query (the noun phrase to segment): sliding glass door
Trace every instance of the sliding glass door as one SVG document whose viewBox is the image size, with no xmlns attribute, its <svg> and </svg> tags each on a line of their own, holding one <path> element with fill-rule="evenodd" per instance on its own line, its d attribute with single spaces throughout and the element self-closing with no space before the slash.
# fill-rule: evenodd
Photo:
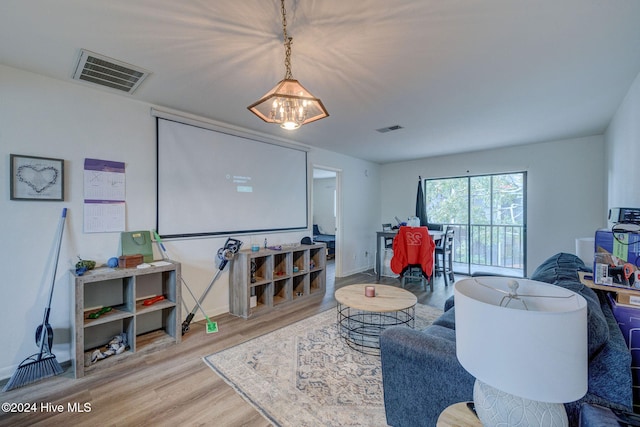
<svg viewBox="0 0 640 427">
<path fill-rule="evenodd" d="M 479 272 L 496 273 L 524 277 L 526 270 L 526 172 L 515 173 L 425 180 L 425 190 L 426 212 L 429 224 L 436 223 L 453 227 L 455 231 L 454 250 L 454 272 L 469 274 Z"/>
</svg>

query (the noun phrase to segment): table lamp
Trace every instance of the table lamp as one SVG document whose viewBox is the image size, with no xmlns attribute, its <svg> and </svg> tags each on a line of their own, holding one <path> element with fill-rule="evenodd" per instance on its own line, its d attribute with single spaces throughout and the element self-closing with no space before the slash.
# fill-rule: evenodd
<svg viewBox="0 0 640 427">
<path fill-rule="evenodd" d="M 588 358 L 587 339 L 587 302 L 581 295 L 562 287 L 532 280 L 501 277 L 475 277 L 457 281 L 454 288 L 455 302 L 456 346 L 457 357 L 463 367 L 476 378 L 474 389 L 474 402 L 477 414 L 484 426 L 568 426 L 567 415 L 563 404 L 580 399 L 587 391 Z"/>
</svg>

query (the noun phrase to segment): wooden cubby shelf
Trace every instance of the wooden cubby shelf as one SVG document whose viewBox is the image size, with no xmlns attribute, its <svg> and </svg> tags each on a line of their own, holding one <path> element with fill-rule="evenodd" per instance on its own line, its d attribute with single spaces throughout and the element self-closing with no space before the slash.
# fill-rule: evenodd
<svg viewBox="0 0 640 427">
<path fill-rule="evenodd" d="M 230 314 L 245 318 L 267 312 L 277 307 L 297 301 L 307 300 L 313 297 L 322 297 L 326 289 L 326 244 L 314 244 L 294 246 L 280 250 L 262 249 L 258 251 L 242 250 L 236 254 L 230 268 L 229 300 Z"/>
<path fill-rule="evenodd" d="M 72 359 L 74 375 L 79 378 L 95 370 L 110 366 L 135 353 L 150 352 L 181 342 L 181 291 L 180 280 L 181 264 L 169 260 L 166 265 L 152 266 L 144 269 L 132 268 L 99 268 L 86 272 L 80 276 L 72 270 L 70 274 L 72 284 L 74 288 L 72 309 L 73 325 L 73 355 Z M 91 363 L 91 356 L 96 349 L 103 349 L 114 336 L 123 333 L 127 335 L 128 351 Z M 143 305 L 144 299 L 163 294 L 165 299 L 150 305 Z M 104 306 L 112 309 L 95 319 L 88 318 L 90 314 L 100 311 Z"/>
</svg>

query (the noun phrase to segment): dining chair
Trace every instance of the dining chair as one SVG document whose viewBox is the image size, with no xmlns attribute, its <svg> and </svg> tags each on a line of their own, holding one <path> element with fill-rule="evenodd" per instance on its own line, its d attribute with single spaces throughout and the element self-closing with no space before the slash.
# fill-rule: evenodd
<svg viewBox="0 0 640 427">
<path fill-rule="evenodd" d="M 401 283 L 403 288 L 408 280 L 419 280 L 425 289 L 429 286 L 430 290 L 433 291 L 433 257 L 435 245 L 433 240 L 428 231 L 427 227 L 408 227 L 402 226 L 393 242 L 393 257 L 390 265 L 393 272 L 400 275 Z"/>
<path fill-rule="evenodd" d="M 443 224 L 432 223 L 428 223 L 426 224 L 429 230 L 432 230 L 443 231 Z"/>
<path fill-rule="evenodd" d="M 400 279 L 402 288 L 405 288 L 407 281 L 419 281 L 421 285 L 425 290 L 425 292 L 428 286 L 430 291 L 433 292 L 433 275 L 429 276 L 428 278 L 424 276 L 422 270 L 419 265 L 410 265 L 401 275 Z"/>
<path fill-rule="evenodd" d="M 445 286 L 448 286 L 448 280 L 451 280 L 452 284 L 455 280 L 453 270 L 453 252 L 454 228 L 450 226 L 447 226 L 444 236 L 440 240 L 435 249 L 435 271 L 438 276 L 441 272 L 444 277 Z"/>
</svg>

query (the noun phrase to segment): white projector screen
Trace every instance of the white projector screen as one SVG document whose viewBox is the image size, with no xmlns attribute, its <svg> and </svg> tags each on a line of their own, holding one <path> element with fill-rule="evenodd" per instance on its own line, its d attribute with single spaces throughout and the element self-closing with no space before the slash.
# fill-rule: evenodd
<svg viewBox="0 0 640 427">
<path fill-rule="evenodd" d="M 307 197 L 307 157 L 305 151 L 281 146 L 157 117 L 157 231 L 163 238 L 184 237 L 300 229 L 308 228 Z"/>
</svg>

